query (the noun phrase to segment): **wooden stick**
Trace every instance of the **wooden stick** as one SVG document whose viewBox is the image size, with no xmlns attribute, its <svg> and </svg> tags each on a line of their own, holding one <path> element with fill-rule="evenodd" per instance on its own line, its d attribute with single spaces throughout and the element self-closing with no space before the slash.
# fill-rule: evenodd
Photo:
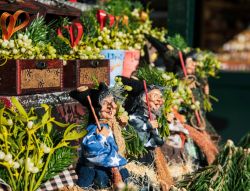
<svg viewBox="0 0 250 191">
<path fill-rule="evenodd" d="M 152 121 L 152 118 L 150 106 L 148 96 L 148 92 L 146 82 L 147 81 L 143 80 L 144 87 L 146 100 L 148 108 L 149 116 L 150 121 Z"/>
<path fill-rule="evenodd" d="M 99 131 L 101 131 L 102 128 L 101 127 L 98 119 L 93 106 L 92 103 L 90 96 L 87 96 L 88 101 L 92 112 L 94 116 L 97 126 Z"/>
<path fill-rule="evenodd" d="M 184 61 L 183 56 L 181 51 L 177 52 L 179 53 L 179 56 L 181 63 L 182 68 L 185 78 L 187 78 L 187 72 Z M 199 127 L 201 127 L 201 120 L 199 114 L 197 110 L 193 111 L 195 112 L 195 114 L 198 124 Z M 192 98 L 192 102 L 195 103 L 195 99 L 193 95 Z"/>
<path fill-rule="evenodd" d="M 179 57 L 181 62 L 182 69 L 185 77 L 187 77 L 187 73 L 185 65 L 183 58 L 183 56 L 181 51 L 177 52 L 179 53 Z"/>
</svg>

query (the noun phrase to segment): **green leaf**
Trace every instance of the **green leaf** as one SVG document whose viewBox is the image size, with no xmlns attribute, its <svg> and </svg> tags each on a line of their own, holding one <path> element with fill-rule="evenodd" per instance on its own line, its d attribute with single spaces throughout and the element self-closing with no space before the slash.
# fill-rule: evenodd
<svg viewBox="0 0 250 191">
<path fill-rule="evenodd" d="M 12 97 L 11 99 L 12 103 L 16 108 L 20 114 L 26 118 L 28 118 L 28 116 L 25 110 L 18 100 L 16 99 L 18 98 Z"/>
<path fill-rule="evenodd" d="M 72 162 L 76 156 L 75 152 L 73 149 L 65 147 L 66 148 L 60 148 L 56 150 L 52 156 L 52 157 L 48 165 L 48 168 L 43 179 L 43 183 L 44 182 L 55 176 L 64 170 L 72 164 Z"/>
<path fill-rule="evenodd" d="M 81 126 L 76 124 L 72 124 L 68 126 L 64 133 L 64 136 L 66 136 L 69 132 L 75 128 Z"/>
<path fill-rule="evenodd" d="M 1 108 L 0 111 L 0 125 L 2 125 L 2 121 L 4 109 L 5 108 Z"/>
<path fill-rule="evenodd" d="M 67 127 L 69 126 L 69 124 L 65 124 L 54 120 L 51 122 L 55 124 L 59 127 L 64 127 L 62 128 Z"/>
<path fill-rule="evenodd" d="M 42 124 L 45 125 L 47 123 L 50 116 L 49 113 L 49 111 L 46 111 L 42 118 Z"/>
<path fill-rule="evenodd" d="M 53 127 L 53 124 L 51 123 L 47 123 L 47 130 L 49 135 Z"/>
<path fill-rule="evenodd" d="M 87 132 L 88 131 L 84 130 L 81 132 L 80 133 L 75 130 L 71 132 L 70 132 L 64 136 L 64 140 L 68 141 L 80 139 L 81 138 L 87 134 Z"/>
</svg>

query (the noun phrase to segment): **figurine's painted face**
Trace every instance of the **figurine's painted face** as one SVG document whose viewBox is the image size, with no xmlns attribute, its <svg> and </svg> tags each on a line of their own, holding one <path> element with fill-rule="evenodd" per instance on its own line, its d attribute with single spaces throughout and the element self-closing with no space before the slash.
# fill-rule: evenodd
<svg viewBox="0 0 250 191">
<path fill-rule="evenodd" d="M 116 103 L 114 101 L 113 95 L 112 97 L 111 95 L 106 97 L 101 101 L 101 105 L 100 118 L 103 119 L 111 119 L 115 116 L 117 107 Z"/>
<path fill-rule="evenodd" d="M 189 56 L 186 60 L 186 70 L 188 75 L 194 74 L 195 73 L 196 63 L 197 65 L 196 61 L 195 61 L 190 57 Z"/>
<path fill-rule="evenodd" d="M 148 97 L 148 98 L 151 110 L 154 111 L 159 111 L 159 110 L 164 103 L 164 99 L 163 99 L 161 91 L 158 89 L 154 89 L 150 91 L 149 90 Z"/>
</svg>

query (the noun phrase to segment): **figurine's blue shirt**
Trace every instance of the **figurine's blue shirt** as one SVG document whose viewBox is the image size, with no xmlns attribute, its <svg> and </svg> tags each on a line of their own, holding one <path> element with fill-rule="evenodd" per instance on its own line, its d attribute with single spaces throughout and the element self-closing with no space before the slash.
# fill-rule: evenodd
<svg viewBox="0 0 250 191">
<path fill-rule="evenodd" d="M 127 162 L 125 158 L 118 154 L 118 147 L 116 143 L 113 135 L 112 132 L 107 124 L 101 124 L 102 128 L 106 128 L 110 130 L 110 133 L 108 137 L 106 137 L 101 134 L 96 133 L 97 125 L 93 124 L 92 124 L 87 127 L 88 134 L 83 138 L 82 145 L 82 157 L 92 164 L 97 166 L 108 167 L 115 167 L 124 166 Z"/>
</svg>

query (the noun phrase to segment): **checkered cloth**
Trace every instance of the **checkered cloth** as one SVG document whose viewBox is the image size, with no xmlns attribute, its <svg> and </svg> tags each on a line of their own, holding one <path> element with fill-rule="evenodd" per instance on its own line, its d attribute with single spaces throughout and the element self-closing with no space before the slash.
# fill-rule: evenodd
<svg viewBox="0 0 250 191">
<path fill-rule="evenodd" d="M 54 177 L 43 184 L 40 187 L 37 191 L 54 191 L 64 187 L 65 186 L 73 186 L 75 185 L 77 180 L 78 180 L 78 177 L 75 171 L 71 165 L 68 169 L 62 172 L 58 175 L 54 176 Z"/>
</svg>

